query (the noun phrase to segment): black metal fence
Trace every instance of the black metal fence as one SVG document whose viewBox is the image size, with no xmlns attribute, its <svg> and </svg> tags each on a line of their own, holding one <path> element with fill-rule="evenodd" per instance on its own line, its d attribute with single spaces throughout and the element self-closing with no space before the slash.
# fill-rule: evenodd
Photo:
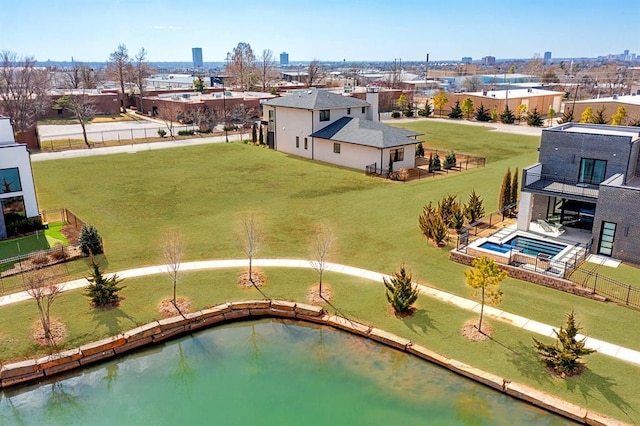
<svg viewBox="0 0 640 426">
<path fill-rule="evenodd" d="M 616 302 L 636 309 L 640 309 L 640 289 L 613 279 L 600 274 L 597 272 L 577 267 L 571 272 L 569 279 L 576 284 L 582 287 L 590 289 L 593 293 L 607 298 Z"/>
</svg>

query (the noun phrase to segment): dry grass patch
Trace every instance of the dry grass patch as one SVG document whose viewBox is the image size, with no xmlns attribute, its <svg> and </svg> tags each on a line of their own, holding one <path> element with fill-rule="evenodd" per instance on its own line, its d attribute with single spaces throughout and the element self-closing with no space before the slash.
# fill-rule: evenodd
<svg viewBox="0 0 640 426">
<path fill-rule="evenodd" d="M 53 318 L 50 322 L 50 331 L 53 342 L 53 346 L 51 343 L 45 336 L 44 330 L 40 321 L 34 323 L 32 336 L 34 340 L 36 340 L 38 344 L 45 347 L 56 346 L 63 342 L 66 336 L 66 325 L 60 321 Z"/>
<path fill-rule="evenodd" d="M 493 333 L 493 329 L 487 322 L 483 322 L 481 331 L 478 327 L 476 318 L 466 322 L 463 327 L 462 332 L 463 336 L 467 339 L 473 341 L 484 341 L 490 339 Z"/>
<path fill-rule="evenodd" d="M 320 304 L 328 302 L 332 299 L 333 292 L 331 288 L 325 284 L 322 286 L 322 290 L 320 294 L 318 283 L 314 285 L 307 292 L 306 297 L 307 301 L 313 304 Z"/>
<path fill-rule="evenodd" d="M 247 271 L 241 273 L 238 277 L 238 285 L 243 288 L 257 287 L 261 287 L 266 285 L 266 278 L 265 274 L 261 271 L 254 268 L 251 273 L 251 279 L 249 276 L 249 272 Z"/>
<path fill-rule="evenodd" d="M 162 300 L 160 304 L 159 311 L 163 318 L 168 318 L 180 315 L 183 315 L 192 312 L 191 300 L 187 298 L 183 297 L 177 297 L 175 306 L 172 298 L 167 298 Z"/>
</svg>

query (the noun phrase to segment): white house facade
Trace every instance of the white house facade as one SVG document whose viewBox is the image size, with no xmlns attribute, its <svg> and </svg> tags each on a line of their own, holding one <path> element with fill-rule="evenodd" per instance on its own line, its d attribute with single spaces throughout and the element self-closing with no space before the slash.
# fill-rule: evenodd
<svg viewBox="0 0 640 426">
<path fill-rule="evenodd" d="M 0 203 L 3 211 L 0 217 L 0 239 L 5 239 L 8 235 L 7 231 L 15 223 L 26 218 L 39 216 L 39 212 L 32 173 L 29 153 L 25 145 L 15 143 L 11 121 L 6 117 L 0 117 Z"/>
<path fill-rule="evenodd" d="M 366 93 L 368 102 L 323 90 L 311 89 L 294 92 L 286 96 L 265 102 L 263 111 L 265 120 L 268 124 L 267 142 L 272 149 L 310 159 L 362 170 L 374 164 L 378 170 L 387 169 L 393 158 L 392 169 L 414 168 L 415 138 L 418 133 L 387 126 L 377 121 L 377 92 Z"/>
</svg>

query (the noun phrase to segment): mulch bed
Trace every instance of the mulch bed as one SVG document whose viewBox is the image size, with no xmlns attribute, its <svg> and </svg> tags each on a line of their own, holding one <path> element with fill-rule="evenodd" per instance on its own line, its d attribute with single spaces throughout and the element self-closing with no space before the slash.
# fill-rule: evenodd
<svg viewBox="0 0 640 426">
<path fill-rule="evenodd" d="M 308 290 L 306 295 L 307 301 L 313 304 L 321 304 L 331 300 L 332 296 L 332 289 L 324 283 L 322 287 L 322 292 L 320 295 L 318 285 L 316 284 Z"/>
<path fill-rule="evenodd" d="M 58 345 L 63 342 L 66 335 L 66 325 L 60 321 L 51 318 L 50 325 L 50 330 L 53 340 L 53 345 L 54 347 Z M 41 321 L 38 320 L 35 324 L 34 322 L 32 337 L 42 346 L 48 347 L 52 346 L 50 341 L 45 338 L 45 334 L 42 325 Z"/>
<path fill-rule="evenodd" d="M 162 300 L 160 304 L 159 311 L 163 318 L 168 318 L 180 315 L 183 315 L 192 312 L 191 303 L 190 299 L 183 297 L 176 297 L 176 305 L 173 304 L 173 298 L 167 298 Z"/>
<path fill-rule="evenodd" d="M 251 280 L 249 276 L 249 272 L 247 271 L 241 273 L 238 278 L 238 285 L 243 288 L 260 287 L 266 285 L 266 277 L 262 271 L 256 269 L 252 269 Z"/>
<path fill-rule="evenodd" d="M 463 336 L 469 340 L 474 341 L 484 341 L 490 339 L 493 333 L 493 329 L 490 325 L 483 321 L 482 327 L 482 331 L 478 329 L 478 319 L 473 319 L 466 322 L 463 327 L 462 332 Z"/>
</svg>

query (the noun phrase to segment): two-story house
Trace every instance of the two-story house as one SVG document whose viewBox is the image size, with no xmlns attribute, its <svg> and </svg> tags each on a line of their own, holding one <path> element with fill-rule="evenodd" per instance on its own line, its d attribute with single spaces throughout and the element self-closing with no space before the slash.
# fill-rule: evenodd
<svg viewBox="0 0 640 426">
<path fill-rule="evenodd" d="M 323 90 L 313 89 L 296 91 L 288 95 L 270 100 L 263 104 L 264 119 L 268 122 L 267 143 L 273 149 L 298 156 L 355 169 L 364 170 L 368 166 L 372 166 L 381 173 L 383 169 L 388 169 L 390 164 L 395 172 L 401 168 L 414 168 L 416 139 L 419 133 L 396 128 L 378 122 L 378 92 L 374 87 L 367 90 L 367 101 Z"/>
<path fill-rule="evenodd" d="M 2 210 L 0 217 L 0 239 L 5 239 L 8 235 L 7 229 L 12 230 L 12 225 L 26 218 L 39 216 L 39 213 L 31 167 L 30 157 L 26 145 L 16 143 L 14 139 L 13 127 L 8 117 L 0 117 L 0 203 Z"/>
<path fill-rule="evenodd" d="M 591 232 L 593 239 L 592 252 L 640 264 L 640 128 L 619 126 L 567 123 L 556 127 L 543 130 L 539 152 L 539 162 L 523 170 L 521 188 L 522 192 L 517 223 L 518 229 L 528 230 L 532 221 L 542 219 L 568 227 L 578 228 Z"/>
</svg>

